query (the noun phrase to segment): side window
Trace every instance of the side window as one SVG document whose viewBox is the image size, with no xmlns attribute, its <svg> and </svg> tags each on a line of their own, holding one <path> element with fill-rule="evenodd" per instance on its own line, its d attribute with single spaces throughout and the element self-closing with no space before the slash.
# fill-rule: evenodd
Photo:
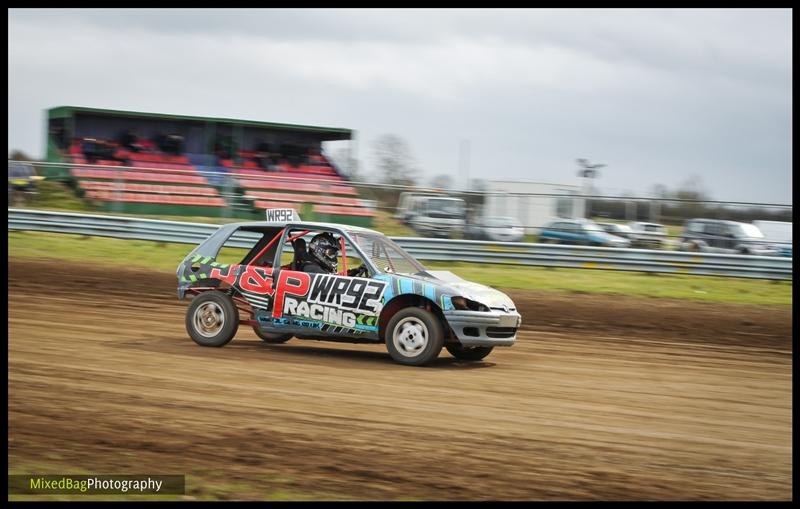
<svg viewBox="0 0 800 509">
<path fill-rule="evenodd" d="M 353 246 L 351 242 L 345 239 L 345 252 L 346 260 L 342 260 L 339 267 L 340 271 L 344 269 L 345 263 L 348 270 L 361 266 L 366 263 L 358 252 Z"/>
<path fill-rule="evenodd" d="M 703 230 L 703 225 L 702 223 L 694 222 L 690 222 L 687 226 L 687 231 L 695 233 L 701 233 Z"/>
<path fill-rule="evenodd" d="M 705 230 L 704 230 L 706 234 L 718 236 L 722 234 L 722 229 L 720 225 L 716 223 L 706 223 L 705 228 Z"/>
<path fill-rule="evenodd" d="M 281 256 L 281 266 L 296 269 L 292 265 L 296 258 L 296 256 L 300 258 L 311 259 L 310 245 L 313 238 L 318 234 L 323 232 L 323 230 L 312 230 L 296 229 L 289 232 L 282 247 Z M 341 234 L 333 233 L 339 248 L 337 256 L 337 272 L 342 272 L 345 268 L 350 269 L 360 266 L 364 263 L 361 257 L 352 245 L 345 239 L 344 254 L 341 250 Z"/>
<path fill-rule="evenodd" d="M 295 260 L 296 249 L 299 257 L 308 257 L 308 245 L 313 237 L 319 232 L 300 229 L 295 229 L 288 232 L 281 249 L 280 262 L 281 267 L 288 267 L 294 269 L 291 265 Z"/>
<path fill-rule="evenodd" d="M 243 262 L 248 255 L 257 254 L 252 252 L 258 247 L 261 248 L 272 238 L 272 234 L 266 234 L 239 230 L 229 237 L 221 247 L 215 258 L 215 262 L 226 264 L 239 264 Z M 268 258 L 271 264 L 272 258 Z"/>
</svg>

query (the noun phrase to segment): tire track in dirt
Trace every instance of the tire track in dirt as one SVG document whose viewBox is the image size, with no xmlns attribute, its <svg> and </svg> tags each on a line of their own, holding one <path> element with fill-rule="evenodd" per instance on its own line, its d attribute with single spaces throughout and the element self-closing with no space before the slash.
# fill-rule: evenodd
<svg viewBox="0 0 800 509">
<path fill-rule="evenodd" d="M 9 265 L 9 466 L 52 463 L 99 472 L 165 471 L 191 474 L 188 493 L 200 496 L 214 493 L 204 482 L 235 482 L 237 498 L 260 498 L 277 489 L 361 499 L 777 499 L 791 499 L 791 318 L 789 309 L 666 303 L 663 316 L 653 302 L 628 299 L 628 316 L 645 315 L 650 326 L 685 317 L 679 326 L 637 331 L 626 321 L 603 321 L 609 310 L 627 299 L 594 296 L 572 300 L 529 294 L 514 295 L 526 324 L 515 347 L 495 350 L 483 363 L 460 363 L 444 352 L 430 368 L 410 368 L 393 364 L 382 345 L 355 345 L 293 340 L 284 345 L 265 345 L 243 326 L 233 343 L 221 349 L 201 348 L 189 340 L 183 327 L 184 304 L 175 300 L 174 278 L 145 272 L 14 260 Z M 584 329 L 548 325 L 568 322 L 577 305 Z M 761 336 L 742 334 L 731 325 L 745 319 Z M 685 335 L 691 323 L 705 324 L 694 337 Z"/>
</svg>

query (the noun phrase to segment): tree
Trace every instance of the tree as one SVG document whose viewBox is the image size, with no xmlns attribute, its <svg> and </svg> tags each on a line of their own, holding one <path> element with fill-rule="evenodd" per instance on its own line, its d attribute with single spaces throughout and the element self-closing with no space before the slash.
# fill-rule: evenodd
<svg viewBox="0 0 800 509">
<path fill-rule="evenodd" d="M 24 161 L 34 161 L 34 159 L 27 155 L 27 154 L 20 150 L 14 150 L 10 153 L 9 158 L 9 160 Z"/>
<path fill-rule="evenodd" d="M 453 179 L 451 176 L 444 174 L 440 174 L 430 179 L 430 186 L 434 188 L 448 190 L 453 188 Z"/>
<path fill-rule="evenodd" d="M 668 190 L 667 186 L 657 183 L 651 186 L 651 195 L 656 198 L 668 198 Z"/>
<path fill-rule="evenodd" d="M 393 134 L 385 134 L 378 138 L 373 144 L 373 155 L 381 182 L 393 185 L 414 185 L 417 171 L 414 167 L 414 160 L 407 142 L 402 138 Z"/>
<path fill-rule="evenodd" d="M 339 148 L 333 153 L 331 157 L 333 160 L 334 164 L 345 171 L 348 179 L 355 182 L 359 182 L 363 181 L 363 176 L 360 171 L 360 163 L 356 158 L 352 157 L 352 154 L 348 148 Z"/>
</svg>

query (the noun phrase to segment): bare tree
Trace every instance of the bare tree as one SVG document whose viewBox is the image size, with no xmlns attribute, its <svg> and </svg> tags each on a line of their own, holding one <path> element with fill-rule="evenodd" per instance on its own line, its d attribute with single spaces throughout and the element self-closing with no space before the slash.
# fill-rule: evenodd
<svg viewBox="0 0 800 509">
<path fill-rule="evenodd" d="M 437 188 L 447 190 L 452 189 L 454 185 L 453 178 L 449 175 L 444 174 L 440 174 L 430 179 L 430 187 Z"/>
<path fill-rule="evenodd" d="M 373 154 L 380 177 L 381 182 L 394 185 L 415 185 L 417 171 L 414 165 L 414 159 L 408 144 L 402 137 L 392 134 L 385 134 L 375 141 L 373 147 Z"/>
<path fill-rule="evenodd" d="M 24 152 L 20 150 L 13 150 L 9 155 L 9 160 L 26 161 L 34 161 L 34 159 L 29 156 Z"/>
</svg>

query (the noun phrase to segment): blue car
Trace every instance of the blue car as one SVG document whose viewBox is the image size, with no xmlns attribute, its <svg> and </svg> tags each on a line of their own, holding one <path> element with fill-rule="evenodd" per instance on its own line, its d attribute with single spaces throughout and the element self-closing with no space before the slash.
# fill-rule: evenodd
<svg viewBox="0 0 800 509">
<path fill-rule="evenodd" d="M 540 243 L 552 243 L 625 248 L 630 247 L 630 241 L 626 239 L 610 234 L 605 231 L 597 224 L 591 221 L 583 219 L 560 219 L 550 223 L 543 228 L 539 236 Z"/>
</svg>

